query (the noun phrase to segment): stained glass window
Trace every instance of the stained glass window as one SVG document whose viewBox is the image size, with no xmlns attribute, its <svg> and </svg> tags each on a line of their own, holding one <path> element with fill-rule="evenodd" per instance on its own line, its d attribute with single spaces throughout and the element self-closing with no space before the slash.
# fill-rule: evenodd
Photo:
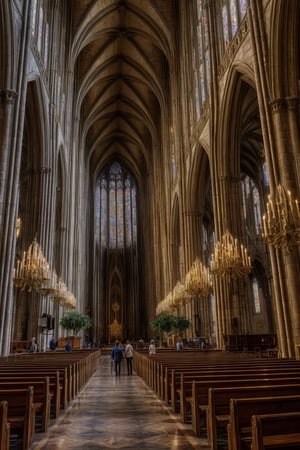
<svg viewBox="0 0 300 450">
<path fill-rule="evenodd" d="M 46 67 L 48 63 L 49 48 L 50 32 L 50 28 L 48 20 L 49 10 L 49 6 L 47 0 L 33 0 L 32 7 L 32 35 L 36 45 L 36 48 L 40 54 L 40 60 L 44 62 L 44 66 Z"/>
<path fill-rule="evenodd" d="M 174 140 L 171 145 L 171 154 L 172 172 L 172 181 L 175 182 L 177 174 L 177 167 L 176 160 L 175 149 Z M 173 138 L 173 132 L 172 134 L 172 140 Z"/>
<path fill-rule="evenodd" d="M 247 9 L 247 0 L 239 0 L 240 12 L 240 13 L 242 19 L 246 13 Z"/>
<path fill-rule="evenodd" d="M 228 11 L 227 6 L 228 5 L 224 4 L 222 10 L 223 28 L 224 43 L 226 48 L 228 45 L 230 40 L 228 22 Z"/>
<path fill-rule="evenodd" d="M 197 0 L 197 22 L 195 28 L 195 32 L 193 48 L 193 69 L 195 74 L 194 79 L 195 77 L 194 99 L 196 107 L 196 117 L 198 122 L 200 117 L 201 105 L 206 102 L 208 96 L 210 80 L 210 65 L 209 44 L 209 40 L 207 18 L 207 13 L 202 0 Z"/>
<path fill-rule="evenodd" d="M 36 16 L 37 14 L 37 0 L 33 0 L 32 7 L 32 32 L 33 36 L 35 34 L 35 30 L 37 18 Z"/>
<path fill-rule="evenodd" d="M 37 46 L 40 53 L 41 51 L 42 40 L 43 34 L 43 9 L 41 5 L 39 12 L 38 30 L 38 35 Z"/>
<path fill-rule="evenodd" d="M 260 293 L 257 280 L 256 278 L 253 278 L 252 282 L 252 286 L 254 301 L 255 313 L 260 313 L 261 311 Z"/>
<path fill-rule="evenodd" d="M 136 185 L 130 173 L 118 163 L 114 163 L 105 170 L 103 172 L 98 179 L 96 184 L 95 199 L 95 238 L 96 242 L 100 241 L 102 247 L 119 248 L 123 248 L 136 242 L 137 231 L 136 198 Z"/>
<path fill-rule="evenodd" d="M 236 0 L 230 0 L 230 10 L 231 26 L 231 30 L 232 36 L 234 36 L 237 30 L 238 26 L 238 14 L 237 9 Z"/>
<path fill-rule="evenodd" d="M 242 200 L 243 212 L 244 218 L 247 222 L 248 227 L 251 229 L 255 228 L 255 234 L 260 234 L 261 230 L 261 204 L 259 192 L 253 180 L 249 176 L 245 176 L 241 182 L 242 194 Z"/>
<path fill-rule="evenodd" d="M 100 210 L 100 218 L 99 218 L 101 225 L 100 231 L 101 235 L 101 244 L 105 244 L 107 241 L 107 232 L 108 228 L 107 226 L 108 204 L 107 182 L 106 178 L 101 181 L 101 191 L 99 196 L 100 204 L 99 206 Z"/>
<path fill-rule="evenodd" d="M 265 161 L 263 165 L 263 170 L 264 184 L 267 188 L 268 187 L 270 186 L 269 177 L 268 169 L 267 164 Z"/>
<path fill-rule="evenodd" d="M 239 26 L 247 11 L 247 0 L 222 0 L 222 14 L 223 32 L 223 36 L 225 49 L 227 48 L 230 42 L 237 32 Z"/>
</svg>

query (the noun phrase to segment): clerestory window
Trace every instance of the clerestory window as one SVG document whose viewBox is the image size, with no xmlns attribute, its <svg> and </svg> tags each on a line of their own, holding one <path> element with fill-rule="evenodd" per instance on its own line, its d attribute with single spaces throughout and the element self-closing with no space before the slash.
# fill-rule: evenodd
<svg viewBox="0 0 300 450">
<path fill-rule="evenodd" d="M 136 190 L 136 184 L 132 176 L 127 169 L 121 166 L 118 162 L 114 162 L 101 173 L 96 182 L 95 205 L 95 234 L 96 243 L 101 245 L 102 248 L 118 249 L 132 246 L 136 244 L 137 236 Z"/>
</svg>

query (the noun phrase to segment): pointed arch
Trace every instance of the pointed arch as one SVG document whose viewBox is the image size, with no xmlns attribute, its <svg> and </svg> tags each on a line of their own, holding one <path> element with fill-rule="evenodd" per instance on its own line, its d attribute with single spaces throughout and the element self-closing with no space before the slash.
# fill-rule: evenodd
<svg viewBox="0 0 300 450">
<path fill-rule="evenodd" d="M 172 273 L 171 281 L 173 285 L 170 287 L 174 287 L 177 281 L 180 280 L 181 271 L 180 266 L 181 259 L 180 256 L 181 241 L 180 222 L 180 211 L 179 198 L 177 192 L 174 196 L 172 203 L 171 224 L 171 234 L 170 238 L 171 248 Z"/>
<path fill-rule="evenodd" d="M 272 94 L 272 98 L 298 97 L 300 73 L 300 46 L 299 35 L 300 13 L 300 5 L 298 0 L 279 0 L 273 2 L 271 19 L 270 24 L 270 37 L 271 61 L 271 74 L 270 79 L 273 83 L 271 87 Z"/>
<path fill-rule="evenodd" d="M 15 52 L 14 50 L 15 44 L 14 40 L 15 32 L 13 24 L 12 14 L 13 2 L 9 2 L 1 1 L 0 4 L 0 89 L 12 87 L 13 78 L 13 74 L 16 73 L 15 69 L 14 58 Z"/>
</svg>

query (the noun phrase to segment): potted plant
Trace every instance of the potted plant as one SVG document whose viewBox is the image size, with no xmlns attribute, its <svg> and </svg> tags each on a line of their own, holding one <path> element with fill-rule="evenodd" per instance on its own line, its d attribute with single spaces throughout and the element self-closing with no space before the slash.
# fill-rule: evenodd
<svg viewBox="0 0 300 450">
<path fill-rule="evenodd" d="M 190 327 L 191 324 L 189 320 L 182 316 L 178 317 L 170 314 L 161 314 L 154 319 L 150 324 L 153 329 L 163 334 L 166 333 L 168 339 L 170 332 L 178 332 L 179 334 L 183 333 L 186 329 Z"/>
<path fill-rule="evenodd" d="M 80 337 L 77 337 L 78 333 L 82 330 L 89 328 L 93 324 L 89 316 L 78 311 L 70 311 L 60 320 L 60 324 L 64 329 L 72 331 L 72 336 L 70 336 L 66 339 L 64 338 L 59 340 L 60 342 L 60 347 L 64 347 L 67 340 L 71 342 L 73 348 L 80 348 Z"/>
<path fill-rule="evenodd" d="M 168 314 L 160 314 L 152 321 L 150 322 L 150 326 L 151 326 L 153 330 L 157 331 L 162 334 L 162 338 L 164 337 L 164 333 L 166 333 L 168 338 L 170 332 L 174 329 L 175 321 L 175 316 Z"/>
<path fill-rule="evenodd" d="M 176 317 L 175 321 L 174 330 L 180 335 L 187 329 L 191 326 L 191 323 L 186 317 L 182 316 L 178 316 L 180 317 Z"/>
</svg>

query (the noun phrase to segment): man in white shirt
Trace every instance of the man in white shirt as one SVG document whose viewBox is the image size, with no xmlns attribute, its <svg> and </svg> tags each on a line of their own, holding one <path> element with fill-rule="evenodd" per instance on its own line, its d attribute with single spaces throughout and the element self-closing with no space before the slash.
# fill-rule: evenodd
<svg viewBox="0 0 300 450">
<path fill-rule="evenodd" d="M 126 341 L 125 352 L 124 350 L 127 365 L 127 369 L 128 375 L 132 375 L 132 370 L 133 352 L 133 347 L 129 340 Z"/>
</svg>

